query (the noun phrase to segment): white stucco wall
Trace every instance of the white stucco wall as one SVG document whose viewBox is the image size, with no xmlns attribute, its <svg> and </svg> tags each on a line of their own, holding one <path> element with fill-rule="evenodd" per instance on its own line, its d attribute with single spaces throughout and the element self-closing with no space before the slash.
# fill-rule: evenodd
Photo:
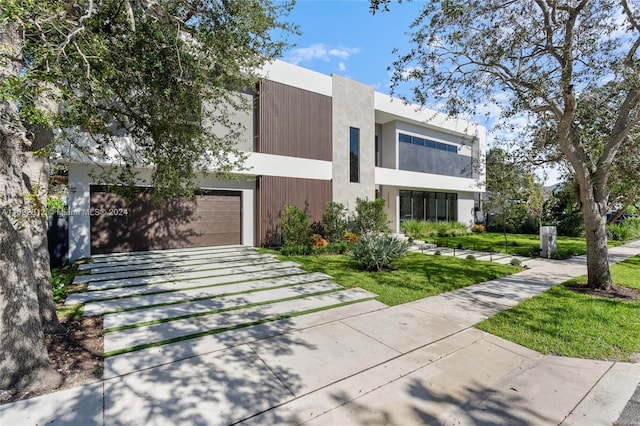
<svg viewBox="0 0 640 426">
<path fill-rule="evenodd" d="M 372 87 L 346 78 L 333 75 L 332 124 L 333 143 L 332 152 L 333 200 L 342 203 L 352 212 L 355 208 L 355 202 L 357 198 L 373 200 L 375 196 L 375 172 L 375 112 L 373 107 L 374 91 Z M 359 183 L 350 182 L 350 127 L 360 129 L 359 166 Z"/>
</svg>

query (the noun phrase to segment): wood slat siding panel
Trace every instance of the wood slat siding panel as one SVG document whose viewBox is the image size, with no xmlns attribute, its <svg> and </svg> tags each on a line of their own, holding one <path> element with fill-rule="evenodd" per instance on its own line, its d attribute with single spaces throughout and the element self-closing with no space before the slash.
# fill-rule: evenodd
<svg viewBox="0 0 640 426">
<path fill-rule="evenodd" d="M 258 224 L 258 238 L 261 246 L 272 246 L 280 243 L 280 220 L 284 205 L 295 205 L 309 213 L 310 223 L 320 221 L 326 203 L 332 201 L 332 181 L 280 177 L 260 176 L 257 184 Z"/>
<path fill-rule="evenodd" d="M 234 191 L 210 191 L 196 195 L 194 202 L 179 200 L 167 200 L 158 205 L 150 202 L 148 194 L 142 191 L 134 201 L 128 202 L 119 195 L 105 191 L 100 187 L 91 187 L 91 202 L 92 214 L 90 218 L 91 230 L 91 254 L 219 245 L 241 244 L 241 193 Z M 107 214 L 96 214 L 103 210 Z"/>
<path fill-rule="evenodd" d="M 257 151 L 263 153 L 330 161 L 332 160 L 332 101 L 330 97 L 267 80 L 260 84 L 258 100 Z"/>
</svg>

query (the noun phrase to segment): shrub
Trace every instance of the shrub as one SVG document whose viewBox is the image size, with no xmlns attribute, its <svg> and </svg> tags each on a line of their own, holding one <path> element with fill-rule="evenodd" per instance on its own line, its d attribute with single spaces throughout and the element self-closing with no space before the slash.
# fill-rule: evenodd
<svg viewBox="0 0 640 426">
<path fill-rule="evenodd" d="M 397 259 L 405 256 L 409 248 L 409 243 L 387 236 L 363 236 L 354 247 L 351 255 L 352 259 L 362 266 L 366 271 L 379 271 L 391 268 L 391 263 Z"/>
<path fill-rule="evenodd" d="M 54 301 L 57 302 L 66 299 L 67 295 L 65 275 L 61 273 L 55 273 L 53 270 L 51 280 L 53 296 Z"/>
<path fill-rule="evenodd" d="M 349 245 L 345 242 L 340 242 L 338 243 L 330 243 L 323 247 L 313 247 L 312 250 L 313 254 L 320 255 L 338 254 L 342 254 L 346 253 L 349 249 Z"/>
<path fill-rule="evenodd" d="M 401 229 L 406 236 L 413 239 L 432 240 L 438 237 L 446 237 L 463 236 L 468 234 L 467 228 L 464 224 L 457 222 L 442 222 L 420 221 L 411 219 L 403 222 L 401 226 Z"/>
<path fill-rule="evenodd" d="M 441 254 L 442 253 L 438 250 L 437 249 L 434 253 L 435 256 L 440 256 Z"/>
<path fill-rule="evenodd" d="M 466 260 L 476 260 L 476 257 L 473 255 L 470 254 L 466 256 Z"/>
<path fill-rule="evenodd" d="M 349 249 L 349 244 L 343 241 L 342 242 L 332 243 L 329 244 L 326 248 L 327 252 L 329 253 L 342 254 L 346 253 Z"/>
<path fill-rule="evenodd" d="M 474 224 L 471 228 L 471 232 L 476 233 L 484 233 L 486 230 L 483 224 Z"/>
<path fill-rule="evenodd" d="M 361 236 L 356 233 L 352 232 L 345 232 L 343 236 L 343 240 L 349 244 L 355 244 L 359 241 L 360 237 Z"/>
<path fill-rule="evenodd" d="M 312 231 L 309 225 L 307 213 L 293 205 L 287 205 L 283 208 L 283 212 L 281 218 L 282 242 L 283 246 L 291 246 L 311 247 L 311 241 Z"/>
<path fill-rule="evenodd" d="M 68 296 L 67 286 L 71 284 L 78 273 L 77 264 L 70 264 L 63 267 L 51 269 L 51 282 L 54 302 L 58 302 L 64 300 Z"/>
<path fill-rule="evenodd" d="M 287 245 L 281 247 L 280 252 L 281 255 L 286 256 L 309 255 L 312 251 L 310 245 Z"/>
<path fill-rule="evenodd" d="M 312 246 L 315 248 L 326 247 L 328 244 L 327 240 L 322 237 L 322 235 L 318 234 L 313 234 L 311 238 Z"/>
<path fill-rule="evenodd" d="M 522 263 L 520 259 L 516 258 L 512 258 L 510 262 L 510 265 L 518 267 L 519 265 L 520 267 Z"/>
<path fill-rule="evenodd" d="M 323 237 L 323 238 L 326 237 L 326 228 L 324 224 L 316 221 L 317 222 L 313 222 L 310 226 L 313 233 L 313 234 L 317 234 Z"/>
<path fill-rule="evenodd" d="M 49 196 L 46 201 L 47 205 L 47 213 L 50 214 L 58 213 L 59 214 L 64 214 L 66 207 L 62 198 L 53 196 Z"/>
<path fill-rule="evenodd" d="M 322 215 L 322 222 L 326 229 L 324 235 L 329 242 L 334 243 L 340 242 L 344 234 L 347 230 L 347 210 L 343 204 L 336 202 L 329 202 L 325 205 L 325 209 Z"/>
<path fill-rule="evenodd" d="M 389 233 L 391 231 L 388 225 L 388 217 L 384 210 L 385 199 L 377 199 L 370 201 L 367 199 L 356 198 L 356 215 L 354 220 L 356 230 L 362 235 L 376 235 Z"/>
<path fill-rule="evenodd" d="M 631 228 L 624 226 L 624 224 L 619 224 L 616 223 L 608 225 L 607 230 L 607 237 L 612 240 L 620 241 L 624 241 L 632 238 L 632 232 Z"/>
</svg>

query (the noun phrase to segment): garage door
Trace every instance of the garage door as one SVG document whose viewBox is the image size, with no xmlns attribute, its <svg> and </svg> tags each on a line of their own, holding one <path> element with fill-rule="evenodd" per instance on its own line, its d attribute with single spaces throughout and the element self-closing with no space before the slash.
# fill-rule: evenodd
<svg viewBox="0 0 640 426">
<path fill-rule="evenodd" d="M 175 199 L 154 203 L 150 201 L 149 192 L 141 188 L 129 203 L 121 196 L 105 191 L 103 187 L 91 186 L 91 253 L 95 254 L 177 248 L 235 244 L 241 244 L 241 193 L 232 191 L 206 191 L 198 193 L 193 201 Z"/>
</svg>

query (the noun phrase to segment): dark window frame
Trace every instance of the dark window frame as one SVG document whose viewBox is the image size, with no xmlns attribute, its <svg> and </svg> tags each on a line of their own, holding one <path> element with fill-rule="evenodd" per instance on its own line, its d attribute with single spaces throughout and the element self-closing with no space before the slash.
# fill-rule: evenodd
<svg viewBox="0 0 640 426">
<path fill-rule="evenodd" d="M 350 165 L 350 183 L 360 183 L 360 128 L 350 127 L 349 131 Z"/>
</svg>

